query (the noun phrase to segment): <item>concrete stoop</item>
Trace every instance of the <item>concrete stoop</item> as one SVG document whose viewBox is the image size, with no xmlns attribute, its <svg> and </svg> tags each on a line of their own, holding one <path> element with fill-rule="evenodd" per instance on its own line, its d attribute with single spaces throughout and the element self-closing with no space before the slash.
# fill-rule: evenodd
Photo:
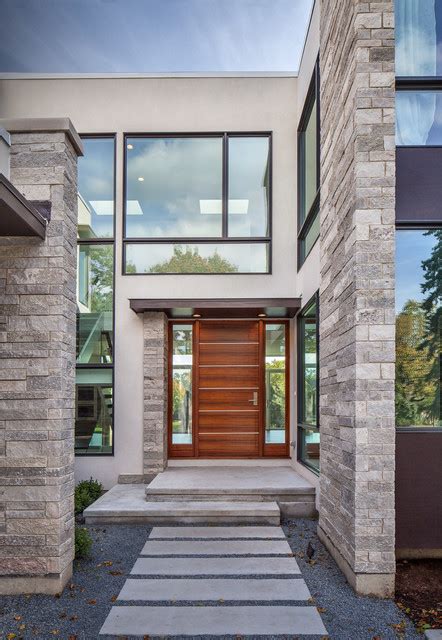
<svg viewBox="0 0 442 640">
<path fill-rule="evenodd" d="M 279 525 L 281 513 L 288 516 L 311 516 L 315 514 L 315 488 L 289 467 L 235 467 L 174 467 L 158 474 L 149 485 L 129 484 L 115 486 L 84 512 L 86 523 L 206 524 L 245 524 Z"/>
</svg>

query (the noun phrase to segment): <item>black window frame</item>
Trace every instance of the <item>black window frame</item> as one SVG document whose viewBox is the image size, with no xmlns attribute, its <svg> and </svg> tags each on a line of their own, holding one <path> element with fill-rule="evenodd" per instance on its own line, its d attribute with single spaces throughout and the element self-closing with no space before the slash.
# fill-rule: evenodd
<svg viewBox="0 0 442 640">
<path fill-rule="evenodd" d="M 110 133 L 90 133 L 80 134 L 80 139 L 112 139 L 114 144 L 113 157 L 113 233 L 112 237 L 77 238 L 77 247 L 81 245 L 113 245 L 113 290 L 112 313 L 112 330 L 113 334 L 112 363 L 97 363 L 92 365 L 88 363 L 76 363 L 76 370 L 100 370 L 107 369 L 112 371 L 112 446 L 111 452 L 92 452 L 82 451 L 74 448 L 74 455 L 80 457 L 114 457 L 115 453 L 114 449 L 115 445 L 115 309 L 116 253 L 115 249 L 116 239 L 116 194 L 117 150 L 117 135 L 114 131 Z M 75 426 L 74 428 L 74 437 L 75 435 Z"/>
<path fill-rule="evenodd" d="M 315 467 L 302 458 L 301 437 L 306 429 L 316 428 L 320 434 L 320 412 L 319 408 L 320 402 L 319 388 L 320 384 L 320 377 L 319 354 L 320 350 L 319 329 L 319 291 L 317 291 L 308 301 L 299 312 L 296 317 L 297 323 L 297 448 L 297 461 L 304 466 L 317 475 L 321 472 Z M 304 365 L 305 346 L 303 329 L 304 325 L 305 313 L 314 303 L 316 306 L 316 424 L 314 425 L 307 423 L 302 419 L 304 416 L 304 406 L 303 408 L 305 382 L 303 373 Z"/>
<path fill-rule="evenodd" d="M 273 131 L 229 131 L 217 132 L 213 131 L 201 132 L 127 132 L 123 133 L 124 149 L 123 172 L 123 205 L 122 228 L 122 257 L 121 276 L 167 276 L 190 275 L 194 276 L 221 275 L 233 276 L 238 275 L 272 275 L 272 238 L 273 196 Z M 135 237 L 126 236 L 127 182 L 127 138 L 221 138 L 223 142 L 222 155 L 222 236 L 202 237 L 167 238 L 159 237 Z M 189 244 L 260 244 L 268 246 L 268 271 L 256 272 L 244 272 L 196 273 L 190 272 L 166 273 L 144 272 L 130 273 L 126 272 L 126 245 L 139 244 L 143 245 L 154 244 L 182 245 Z M 256 237 L 229 237 L 228 232 L 228 200 L 229 196 L 228 173 L 228 154 L 229 150 L 228 139 L 251 137 L 263 137 L 268 139 L 269 149 L 269 186 L 267 235 Z"/>
<path fill-rule="evenodd" d="M 298 182 L 298 234 L 297 238 L 298 252 L 298 272 L 319 238 L 319 233 L 308 252 L 305 251 L 305 240 L 319 212 L 320 206 L 320 83 L 319 56 L 316 61 L 314 71 L 312 76 L 298 127 L 297 136 Z M 305 132 L 316 101 L 316 195 L 308 211 L 305 211 L 305 182 L 306 174 L 305 151 Z"/>
</svg>

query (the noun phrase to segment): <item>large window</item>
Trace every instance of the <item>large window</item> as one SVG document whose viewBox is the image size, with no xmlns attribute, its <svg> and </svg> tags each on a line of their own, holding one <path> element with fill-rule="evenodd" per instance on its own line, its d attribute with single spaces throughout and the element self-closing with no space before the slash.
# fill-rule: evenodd
<svg viewBox="0 0 442 640">
<path fill-rule="evenodd" d="M 298 129 L 298 264 L 300 268 L 319 236 L 319 188 L 320 184 L 319 169 L 319 156 L 320 150 L 319 137 L 319 64 L 317 61 Z"/>
<path fill-rule="evenodd" d="M 396 246 L 396 421 L 397 427 L 418 428 L 442 427 L 441 402 L 441 345 L 442 323 L 442 229 L 429 229 L 425 230 L 399 229 L 397 233 Z"/>
<path fill-rule="evenodd" d="M 192 445 L 192 394 L 193 338 L 193 324 L 174 324 L 172 327 L 172 445 L 183 444 Z"/>
<path fill-rule="evenodd" d="M 114 167 L 115 141 L 113 136 L 82 137 L 85 152 L 78 162 L 78 231 L 77 320 L 76 350 L 77 358 L 75 422 L 75 449 L 77 454 L 113 454 L 113 381 L 114 327 L 113 313 L 114 303 Z"/>
<path fill-rule="evenodd" d="M 400 77 L 427 77 L 442 76 L 442 3 L 438 0 L 395 0 L 396 75 Z"/>
<path fill-rule="evenodd" d="M 285 444 L 286 438 L 287 381 L 286 368 L 286 339 L 287 325 L 265 323 L 265 379 L 266 401 L 265 440 L 265 444 Z"/>
<path fill-rule="evenodd" d="M 124 232 L 124 274 L 243 273 L 268 273 L 270 269 L 271 165 L 271 136 L 267 134 L 205 134 L 200 136 L 190 135 L 165 135 L 125 136 L 126 166 Z"/>
<path fill-rule="evenodd" d="M 301 462 L 315 471 L 319 472 L 320 444 L 318 401 L 319 396 L 318 391 L 319 380 L 318 375 L 319 362 L 318 357 L 319 338 L 318 315 L 318 296 L 315 296 L 301 312 L 298 319 L 298 458 Z"/>
</svg>

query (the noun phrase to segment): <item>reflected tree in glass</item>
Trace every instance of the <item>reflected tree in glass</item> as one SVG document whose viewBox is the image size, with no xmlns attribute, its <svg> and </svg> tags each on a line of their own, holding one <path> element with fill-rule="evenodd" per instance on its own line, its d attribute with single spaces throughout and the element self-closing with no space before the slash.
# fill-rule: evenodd
<svg viewBox="0 0 442 640">
<path fill-rule="evenodd" d="M 193 350 L 192 343 L 192 339 L 193 329 L 192 325 L 174 325 L 172 329 L 173 336 L 172 373 L 172 444 L 192 444 L 192 354 Z"/>
<path fill-rule="evenodd" d="M 279 324 L 266 324 L 266 352 L 265 357 L 266 391 L 266 428 L 265 443 L 285 443 L 286 406 L 286 369 L 285 346 L 285 325 Z"/>
</svg>

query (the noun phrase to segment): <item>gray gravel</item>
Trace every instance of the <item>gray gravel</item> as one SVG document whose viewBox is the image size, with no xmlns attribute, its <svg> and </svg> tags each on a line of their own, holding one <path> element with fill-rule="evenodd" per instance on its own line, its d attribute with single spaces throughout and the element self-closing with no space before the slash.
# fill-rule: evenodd
<svg viewBox="0 0 442 640">
<path fill-rule="evenodd" d="M 75 563 L 74 574 L 71 585 L 60 597 L 44 596 L 0 596 L 0 640 L 6 639 L 8 633 L 16 633 L 14 640 L 33 638 L 60 638 L 64 640 L 97 640 L 99 631 L 127 577 L 142 549 L 150 532 L 151 527 L 131 525 L 88 526 L 94 540 L 91 559 Z M 308 519 L 285 520 L 284 528 L 301 569 L 304 578 L 314 598 L 332 640 L 397 640 L 401 638 L 410 640 L 422 638 L 392 601 L 384 601 L 373 598 L 356 596 L 331 558 L 319 542 L 315 534 L 316 522 Z M 306 558 L 299 556 L 305 552 L 309 539 L 315 549 L 314 564 L 309 564 Z M 390 625 L 406 621 L 406 631 L 399 636 Z M 111 636 L 101 636 L 102 640 L 107 640 Z M 308 636 L 312 640 L 319 637 Z"/>
<path fill-rule="evenodd" d="M 357 596 L 346 581 L 343 575 L 316 535 L 317 521 L 307 519 L 285 520 L 283 527 L 307 585 L 317 606 L 321 608 L 321 616 L 332 640 L 398 640 L 402 638 L 407 640 L 422 639 L 422 635 L 417 632 L 411 622 L 398 608 L 392 600 L 382 600 L 377 598 Z M 312 559 L 317 562 L 310 564 L 307 557 L 304 556 L 309 540 L 316 550 Z M 405 631 L 401 634 L 390 625 L 405 623 Z"/>
</svg>

